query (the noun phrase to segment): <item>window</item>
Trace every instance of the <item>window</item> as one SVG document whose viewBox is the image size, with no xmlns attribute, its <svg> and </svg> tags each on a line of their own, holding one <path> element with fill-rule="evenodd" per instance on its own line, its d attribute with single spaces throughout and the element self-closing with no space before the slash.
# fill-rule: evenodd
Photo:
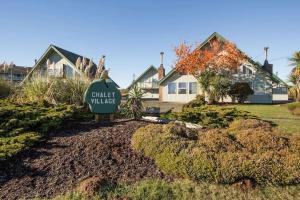
<svg viewBox="0 0 300 200">
<path fill-rule="evenodd" d="M 176 94 L 177 90 L 176 83 L 168 83 L 168 94 Z"/>
<path fill-rule="evenodd" d="M 256 95 L 261 95 L 265 94 L 265 82 L 257 81 L 259 82 L 255 82 L 254 87 L 254 91 Z"/>
<path fill-rule="evenodd" d="M 197 92 L 197 83 L 195 82 L 189 82 L 189 94 L 196 94 Z"/>
<path fill-rule="evenodd" d="M 243 74 L 246 74 L 246 65 L 245 67 L 243 64 L 242 69 Z"/>
<path fill-rule="evenodd" d="M 183 82 L 179 82 L 178 85 L 178 94 L 186 94 L 187 92 L 187 83 Z"/>
<path fill-rule="evenodd" d="M 74 77 L 73 76 L 73 69 L 71 67 L 67 65 L 63 65 L 63 77 L 68 78 Z"/>
<path fill-rule="evenodd" d="M 243 65 L 242 68 L 243 75 L 244 74 L 253 74 L 252 70 L 247 67 Z"/>
<path fill-rule="evenodd" d="M 282 92 L 285 93 L 287 92 L 287 88 L 286 87 L 282 87 Z"/>
</svg>

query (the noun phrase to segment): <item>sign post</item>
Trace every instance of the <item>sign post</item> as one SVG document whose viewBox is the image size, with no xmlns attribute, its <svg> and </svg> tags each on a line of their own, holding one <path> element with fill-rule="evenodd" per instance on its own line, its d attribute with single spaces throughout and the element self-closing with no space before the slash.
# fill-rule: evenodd
<svg viewBox="0 0 300 200">
<path fill-rule="evenodd" d="M 98 122 L 100 121 L 101 115 L 109 115 L 109 120 L 112 121 L 113 119 L 113 114 L 116 110 L 121 101 L 121 94 L 116 85 L 111 79 L 98 79 L 93 81 L 87 89 L 84 96 L 84 101 L 88 104 L 90 109 L 92 113 L 95 113 L 95 121 Z"/>
</svg>

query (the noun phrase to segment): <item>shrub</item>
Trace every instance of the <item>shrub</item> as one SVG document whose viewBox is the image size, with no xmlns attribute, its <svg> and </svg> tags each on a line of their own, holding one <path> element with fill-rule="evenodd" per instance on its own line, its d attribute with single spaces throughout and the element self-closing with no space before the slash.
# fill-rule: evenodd
<svg viewBox="0 0 300 200">
<path fill-rule="evenodd" d="M 1 100 L 0 103 L 0 160 L 11 156 L 31 146 L 48 132 L 54 129 L 59 128 L 62 123 L 66 121 L 76 117 L 79 113 L 83 113 L 81 108 L 70 105 L 57 105 L 56 107 L 48 106 L 42 106 L 35 103 L 19 104 L 10 102 L 7 100 Z"/>
<path fill-rule="evenodd" d="M 295 102 L 287 104 L 287 107 L 290 112 L 295 115 L 300 115 L 300 102 Z"/>
<path fill-rule="evenodd" d="M 230 77 L 226 74 L 220 74 L 214 71 L 210 70 L 205 70 L 205 71 L 201 73 L 198 80 L 200 84 L 202 90 L 207 94 L 208 98 L 208 104 L 213 104 L 217 102 L 221 99 L 223 102 L 223 100 L 228 94 L 229 90 L 231 86 L 231 82 Z"/>
<path fill-rule="evenodd" d="M 204 199 L 232 199 L 236 200 L 255 199 L 273 200 L 274 199 L 299 199 L 300 197 L 299 186 L 288 186 L 282 187 L 268 186 L 255 188 L 246 192 L 238 190 L 232 186 L 226 185 L 203 183 L 204 182 L 197 183 L 183 179 L 175 180 L 171 182 L 169 181 L 157 179 L 144 179 L 146 180 L 139 181 L 133 184 L 119 184 L 113 187 L 109 187 L 107 191 L 100 191 L 99 195 L 92 197 L 87 197 L 80 193 L 70 192 L 52 199 L 55 200 L 82 200 L 91 199 L 95 200 L 106 199 L 125 199 L 140 200 L 144 199 L 149 200 L 182 200 L 197 199 L 195 200 Z"/>
<path fill-rule="evenodd" d="M 123 111 L 127 112 L 126 116 L 131 116 L 135 119 L 140 119 L 142 116 L 143 105 L 142 102 L 142 97 L 144 94 L 142 90 L 138 87 L 135 84 L 132 89 L 128 92 L 128 98 L 125 106 L 125 110 Z"/>
<path fill-rule="evenodd" d="M 170 120 L 171 119 L 175 119 L 193 123 L 196 123 L 201 125 L 205 127 L 214 128 L 219 128 L 226 127 L 230 124 L 229 123 L 236 119 L 250 117 L 246 112 L 237 110 L 236 108 L 230 107 L 224 107 L 212 105 L 204 105 L 204 106 L 192 108 L 186 108 L 181 111 L 183 112 L 174 112 L 169 115 Z"/>
<path fill-rule="evenodd" d="M 300 137 L 285 134 L 272 130 L 269 124 L 256 120 L 248 120 L 238 121 L 245 124 L 238 126 L 236 121 L 230 127 L 230 131 L 227 129 L 213 129 L 205 131 L 203 130 L 198 131 L 197 138 L 189 139 L 181 131 L 188 130 L 186 127 L 178 128 L 179 124 L 172 123 L 167 125 L 151 125 L 138 129 L 132 138 L 132 145 L 135 150 L 142 152 L 146 155 L 154 159 L 156 163 L 165 173 L 183 177 L 198 181 L 209 181 L 209 182 L 230 184 L 243 180 L 252 180 L 259 184 L 264 184 L 268 183 L 280 185 L 300 184 Z M 259 123 L 262 127 L 258 127 Z"/>
<path fill-rule="evenodd" d="M 254 94 L 254 92 L 251 88 L 247 82 L 237 82 L 233 84 L 229 91 L 229 95 L 233 98 L 231 99 L 237 99 L 238 103 L 244 103 L 248 96 Z"/>
<path fill-rule="evenodd" d="M 197 98 L 183 105 L 182 109 L 191 108 L 199 107 L 206 104 L 205 100 L 205 96 L 203 95 L 198 95 L 195 97 Z"/>
<path fill-rule="evenodd" d="M 235 131 L 248 130 L 259 129 L 267 131 L 271 131 L 272 127 L 272 125 L 268 122 L 256 119 L 238 119 L 234 121 L 233 121 L 230 125 L 228 130 L 230 131 L 237 132 Z"/>
<path fill-rule="evenodd" d="M 83 100 L 84 94 L 86 90 L 90 83 L 89 80 L 82 78 L 67 79 L 55 78 L 46 78 L 36 77 L 29 81 L 25 82 L 22 89 L 22 94 L 24 95 L 20 97 L 26 99 L 30 102 L 39 102 L 46 101 L 53 104 L 57 104 L 61 103 L 81 105 L 83 104 Z"/>
<path fill-rule="evenodd" d="M 7 97 L 12 93 L 13 89 L 13 88 L 12 84 L 4 80 L 0 79 L 0 98 L 5 98 Z"/>
</svg>

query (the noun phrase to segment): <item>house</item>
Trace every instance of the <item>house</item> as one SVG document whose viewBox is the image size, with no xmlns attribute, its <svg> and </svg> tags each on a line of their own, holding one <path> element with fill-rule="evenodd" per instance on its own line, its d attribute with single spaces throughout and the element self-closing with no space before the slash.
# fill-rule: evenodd
<svg viewBox="0 0 300 200">
<path fill-rule="evenodd" d="M 17 83 L 21 82 L 27 75 L 31 70 L 31 67 L 19 66 L 14 65 L 14 64 L 11 66 L 3 66 L 6 64 L 0 64 L 0 79 L 12 82 Z"/>
<path fill-rule="evenodd" d="M 233 76 L 233 82 L 248 82 L 250 86 L 253 90 L 255 94 L 248 96 L 247 102 L 252 103 L 275 103 L 284 102 L 288 101 L 288 85 L 283 81 L 279 77 L 273 73 L 273 65 L 268 63 L 267 55 L 268 51 L 268 48 L 265 48 L 266 55 L 266 59 L 263 65 L 259 63 L 254 61 L 250 58 L 245 62 Z M 158 99 L 163 102 L 175 102 L 184 103 L 188 102 L 192 100 L 199 94 L 204 94 L 197 80 L 193 75 L 180 73 L 174 68 L 166 75 L 164 77 L 164 71 L 162 63 L 160 69 L 162 73 L 158 77 L 159 81 L 158 82 L 159 87 L 158 92 Z M 202 43 L 198 48 L 203 48 L 212 40 L 217 39 L 223 41 L 227 40 L 219 34 L 215 32 Z M 232 102 L 230 96 L 223 100 L 226 102 Z M 139 85 L 139 81 L 132 83 Z M 143 79 L 140 79 L 141 83 L 143 83 Z M 151 96 L 151 94 L 147 94 L 147 96 Z M 154 93 L 157 95 L 157 92 Z"/>
<path fill-rule="evenodd" d="M 78 77 L 85 76 L 90 79 L 94 79 L 99 68 L 105 69 L 104 56 L 100 59 L 98 66 L 90 59 L 75 53 L 69 51 L 55 45 L 51 44 L 41 57 L 36 61 L 34 66 L 30 72 L 26 77 L 23 82 L 37 76 L 40 77 L 45 77 L 68 78 L 74 78 Z M 119 86 L 116 84 L 117 88 Z"/>
<path fill-rule="evenodd" d="M 165 70 L 163 66 L 163 52 L 161 52 L 161 64 L 159 68 L 156 68 L 152 65 L 145 70 L 137 79 L 133 80 L 133 82 L 126 88 L 129 90 L 135 85 L 142 89 L 144 92 L 143 99 L 154 100 L 158 100 L 160 95 L 159 94 L 159 80 L 161 80 L 165 75 Z"/>
</svg>

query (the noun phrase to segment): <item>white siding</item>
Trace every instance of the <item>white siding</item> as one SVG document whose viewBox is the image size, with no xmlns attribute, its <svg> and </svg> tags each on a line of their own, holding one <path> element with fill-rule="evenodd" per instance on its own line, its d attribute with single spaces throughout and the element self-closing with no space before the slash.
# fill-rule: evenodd
<svg viewBox="0 0 300 200">
<path fill-rule="evenodd" d="M 142 98 L 147 99 L 157 99 L 159 98 L 158 83 L 158 72 L 154 68 L 150 70 L 145 74 L 141 77 L 139 79 L 135 84 L 144 91 L 144 94 Z"/>
<path fill-rule="evenodd" d="M 144 93 L 142 98 L 147 99 L 158 99 L 159 98 L 158 89 L 157 92 L 144 91 L 146 92 Z"/>
<path fill-rule="evenodd" d="M 158 75 L 157 71 L 153 70 L 148 71 L 143 77 L 142 77 L 138 80 L 136 84 L 139 86 L 137 87 L 144 88 L 158 88 Z"/>
<path fill-rule="evenodd" d="M 274 102 L 275 101 L 288 101 L 288 94 L 273 94 L 272 98 Z"/>
<path fill-rule="evenodd" d="M 56 52 L 52 51 L 52 53 L 45 57 L 43 62 L 37 67 L 37 69 L 36 73 L 38 73 L 42 76 L 46 76 L 47 75 L 51 76 L 62 77 L 63 75 L 63 67 L 65 64 L 65 74 L 67 78 L 71 78 L 74 77 L 74 73 L 76 73 L 78 76 L 78 72 L 75 72 L 75 70 L 70 66 L 72 66 L 66 59 L 62 57 L 58 54 Z M 48 58 L 51 62 L 52 63 L 50 68 L 47 68 L 46 62 Z M 55 68 L 55 74 L 54 71 L 53 71 Z"/>
<path fill-rule="evenodd" d="M 194 99 L 195 99 L 196 95 L 200 93 L 200 87 L 198 82 L 196 78 L 192 75 L 181 75 L 177 73 L 175 73 L 161 85 L 163 91 L 162 92 L 162 101 L 165 102 L 177 102 L 186 103 Z M 180 83 L 181 82 L 186 82 L 187 84 L 187 93 L 185 94 L 178 94 L 178 83 Z M 170 83 L 171 82 L 176 83 L 177 88 L 176 93 L 177 94 L 168 94 L 168 83 Z M 189 82 L 196 82 L 197 84 L 197 90 L 196 94 L 189 94 Z"/>
</svg>

